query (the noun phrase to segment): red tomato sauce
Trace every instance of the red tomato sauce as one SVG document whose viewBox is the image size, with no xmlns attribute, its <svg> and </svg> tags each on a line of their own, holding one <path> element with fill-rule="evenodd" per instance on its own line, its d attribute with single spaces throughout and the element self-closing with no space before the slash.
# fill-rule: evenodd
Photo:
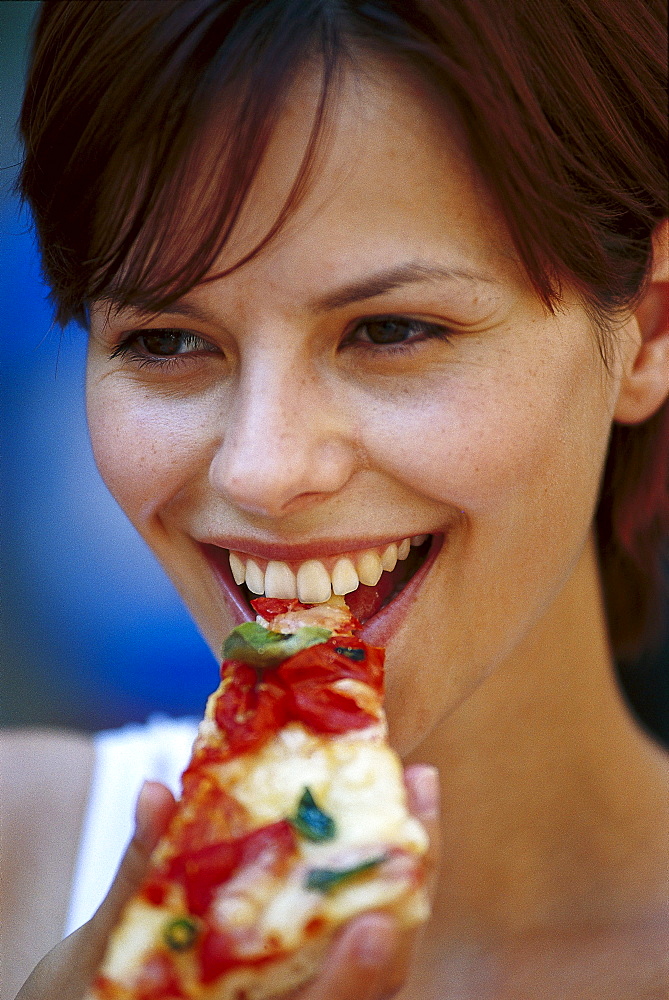
<svg viewBox="0 0 669 1000">
<path fill-rule="evenodd" d="M 286 819 L 254 830 L 238 838 L 213 844 L 197 849 L 187 850 L 170 858 L 166 873 L 168 879 L 183 884 L 189 912 L 197 917 L 204 917 L 218 888 L 232 877 L 241 868 L 259 863 L 268 871 L 276 872 L 283 862 L 297 850 L 296 832 Z"/>
<path fill-rule="evenodd" d="M 184 809 L 171 832 L 174 855 L 145 882 L 141 896 L 151 905 L 163 905 L 174 882 L 182 885 L 189 913 L 200 921 L 201 930 L 195 946 L 201 984 L 212 983 L 226 972 L 243 965 L 260 965 L 283 957 L 277 941 L 259 958 L 240 957 L 236 937 L 212 926 L 210 908 L 218 889 L 246 866 L 255 866 L 274 875 L 281 875 L 297 850 L 297 834 L 287 819 L 245 833 L 247 819 L 240 807 L 207 773 L 208 766 L 257 749 L 289 721 L 298 721 L 316 733 L 332 735 L 365 728 L 378 720 L 362 708 L 348 692 L 336 689 L 336 681 L 352 680 L 364 683 L 379 695 L 383 692 L 384 649 L 370 646 L 353 635 L 337 636 L 285 659 L 277 668 L 258 669 L 240 661 L 226 660 L 221 667 L 222 687 L 214 703 L 214 718 L 222 733 L 221 747 L 201 746 L 184 775 Z M 163 959 L 153 961 L 151 974 L 137 1000 L 174 1000 L 182 998 L 170 953 L 159 953 Z M 263 615 L 282 614 L 300 603 L 263 598 Z M 317 920 L 308 933 L 318 933 Z"/>
<path fill-rule="evenodd" d="M 208 928 L 203 937 L 199 952 L 200 974 L 200 982 L 204 985 L 214 982 L 225 973 L 241 966 L 260 967 L 270 962 L 280 959 L 285 953 L 278 949 L 271 949 L 264 955 L 252 958 L 245 957 L 241 959 L 236 952 L 236 943 L 232 937 L 212 928 Z"/>
<path fill-rule="evenodd" d="M 351 679 L 367 684 L 380 696 L 383 691 L 384 650 L 367 644 L 353 636 L 338 636 L 299 652 L 282 662 L 278 668 L 258 669 L 240 661 L 228 660 L 221 665 L 223 688 L 216 700 L 214 711 L 215 721 L 225 736 L 228 747 L 208 755 L 211 763 L 257 749 L 289 721 L 299 721 L 316 733 L 340 734 L 372 725 L 377 719 L 358 704 L 352 695 L 332 688 L 338 680 Z M 200 761 L 194 761 L 192 767 L 205 762 L 204 755 Z"/>
</svg>

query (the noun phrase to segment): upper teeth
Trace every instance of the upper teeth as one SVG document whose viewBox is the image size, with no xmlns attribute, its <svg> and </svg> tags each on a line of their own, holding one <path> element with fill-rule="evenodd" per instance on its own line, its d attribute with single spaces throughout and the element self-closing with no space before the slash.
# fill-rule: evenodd
<svg viewBox="0 0 669 1000">
<path fill-rule="evenodd" d="M 406 559 L 412 546 L 422 545 L 429 536 L 422 534 L 391 543 L 382 550 L 369 549 L 336 558 L 329 571 L 321 560 L 311 559 L 300 563 L 295 570 L 285 562 L 271 560 L 261 567 L 261 561 L 246 557 L 239 552 L 230 551 L 229 556 L 231 570 L 236 583 L 240 585 L 244 583 L 252 593 L 273 598 L 298 599 L 303 603 L 322 603 L 328 600 L 332 594 L 345 595 L 357 589 L 360 583 L 370 586 L 377 584 L 383 571 L 393 571 L 398 560 Z"/>
</svg>

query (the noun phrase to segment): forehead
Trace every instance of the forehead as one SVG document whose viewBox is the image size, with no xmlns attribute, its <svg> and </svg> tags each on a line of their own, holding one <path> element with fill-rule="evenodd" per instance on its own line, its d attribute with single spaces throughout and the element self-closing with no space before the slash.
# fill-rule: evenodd
<svg viewBox="0 0 669 1000">
<path fill-rule="evenodd" d="M 505 226 L 465 148 L 464 138 L 440 100 L 414 74 L 379 60 L 369 62 L 362 73 L 352 68 L 344 75 L 325 122 L 324 135 L 303 197 L 287 218 L 278 235 L 240 272 L 270 265 L 274 281 L 294 284 L 298 267 L 302 285 L 309 285 L 312 272 L 317 286 L 325 268 L 335 280 L 340 274 L 373 265 L 375 270 L 394 267 L 400 261 L 439 257 L 439 264 L 464 277 L 475 274 L 492 281 L 504 271 L 517 275 L 517 262 Z M 314 69 L 303 72 L 292 88 L 230 240 L 215 266 L 214 273 L 230 268 L 261 241 L 282 211 L 307 148 L 319 95 L 320 78 Z"/>
<path fill-rule="evenodd" d="M 367 59 L 363 70 L 351 65 L 336 86 L 323 123 L 322 138 L 301 197 L 292 205 L 274 238 L 262 245 L 287 203 L 310 141 L 321 92 L 321 75 L 319 66 L 304 68 L 287 95 L 257 171 L 230 236 L 203 280 L 179 299 L 181 304 L 208 300 L 224 291 L 245 312 L 259 288 L 291 308 L 308 309 L 329 299 L 333 307 L 341 291 L 369 281 L 369 276 L 389 274 L 411 267 L 426 274 L 429 269 L 445 271 L 462 294 L 498 298 L 504 282 L 529 287 L 504 224 L 466 148 L 465 139 L 442 101 L 413 71 L 378 59 Z M 217 160 L 220 148 L 215 117 L 192 162 L 196 164 L 167 245 L 168 270 L 172 270 L 173 255 L 197 249 L 198 232 L 189 233 L 189 204 L 200 210 L 211 196 L 217 173 L 226 170 Z M 126 301 L 112 297 L 124 313 Z"/>
</svg>

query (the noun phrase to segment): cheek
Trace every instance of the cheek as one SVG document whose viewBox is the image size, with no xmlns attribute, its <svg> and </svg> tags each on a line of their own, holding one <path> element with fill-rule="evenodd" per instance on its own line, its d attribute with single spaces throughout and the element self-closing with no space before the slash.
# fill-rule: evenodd
<svg viewBox="0 0 669 1000">
<path fill-rule="evenodd" d="M 215 444 L 210 445 L 211 423 L 205 418 L 202 406 L 189 400 L 146 398 L 131 384 L 89 379 L 87 394 L 88 421 L 95 460 L 107 487 L 133 523 L 140 528 L 147 523 L 159 508 L 163 507 L 190 482 L 208 468 L 208 458 L 213 452 Z"/>
<path fill-rule="evenodd" d="M 374 462 L 407 484 L 419 485 L 419 492 L 432 500 L 454 506 L 474 515 L 499 510 L 508 502 L 514 505 L 532 496 L 534 505 L 540 495 L 547 510 L 563 496 L 596 491 L 610 426 L 610 406 L 593 378 L 587 378 L 573 362 L 553 378 L 536 373 L 536 377 L 520 379 L 509 371 L 476 378 L 436 378 L 422 385 L 420 393 L 408 392 L 391 400 L 375 399 L 361 434 L 366 450 Z"/>
</svg>

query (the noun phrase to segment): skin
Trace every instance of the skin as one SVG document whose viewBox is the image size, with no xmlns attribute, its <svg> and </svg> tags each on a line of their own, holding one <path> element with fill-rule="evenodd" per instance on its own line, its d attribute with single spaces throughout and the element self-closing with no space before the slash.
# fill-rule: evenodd
<svg viewBox="0 0 669 1000">
<path fill-rule="evenodd" d="M 304 206 L 269 250 L 229 276 L 197 287 L 184 301 L 204 318 L 198 321 L 172 311 L 146 322 L 126 312 L 109 321 L 103 308 L 94 309 L 88 372 L 88 412 L 96 463 L 112 492 L 175 581 L 215 651 L 232 623 L 222 592 L 197 543 L 209 540 L 245 551 L 263 545 L 309 543 L 317 556 L 330 541 L 341 539 L 340 551 L 423 532 L 446 532 L 446 543 L 406 620 L 387 642 L 389 716 L 395 744 L 406 754 L 502 662 L 542 617 L 574 571 L 587 540 L 623 364 L 617 357 L 610 375 L 604 371 L 586 314 L 571 300 L 557 316 L 547 316 L 516 261 L 497 213 L 486 202 L 481 185 L 429 103 L 403 102 L 405 84 L 380 90 L 369 81 L 352 85 L 344 98 L 331 151 Z M 306 84 L 277 136 L 239 236 L 220 265 L 237 259 L 276 215 L 310 124 L 311 89 Z M 416 262 L 482 277 L 426 278 L 341 308 L 316 309 L 313 302 L 385 270 Z M 179 325 L 201 338 L 202 348 L 162 365 L 111 354 L 133 330 Z M 365 342 L 364 318 L 394 314 L 431 321 L 452 332 L 452 343 L 415 334 L 409 343 L 382 348 Z M 419 679 L 413 670 L 417 635 L 422 636 Z M 413 708 L 407 712 L 404 695 L 410 682 Z"/>
<path fill-rule="evenodd" d="M 363 918 L 341 936 L 317 982 L 299 992 L 299 1000 L 382 997 L 496 1000 L 573 995 L 600 1000 L 661 997 L 667 969 L 666 883 L 669 786 L 666 759 L 631 719 L 614 683 L 592 535 L 592 519 L 612 420 L 644 421 L 669 393 L 669 334 L 666 328 L 666 259 L 659 239 L 653 281 L 637 313 L 620 318 L 613 355 L 606 368 L 585 310 L 569 290 L 555 315 L 544 310 L 517 261 L 504 225 L 452 127 L 420 84 L 380 63 L 364 77 L 350 77 L 341 96 L 331 143 L 306 198 L 277 239 L 239 270 L 195 288 L 176 308 L 156 318 L 94 308 L 88 376 L 89 421 L 96 458 L 106 483 L 177 585 L 214 650 L 233 621 L 219 584 L 198 544 L 203 541 L 261 554 L 263 545 L 307 545 L 317 555 L 341 539 L 341 552 L 419 533 L 444 533 L 446 542 L 409 609 L 387 639 L 387 703 L 392 741 L 408 761 L 432 765 L 408 772 L 413 806 L 436 833 L 436 767 L 446 808 L 440 832 L 444 846 L 432 920 L 405 983 L 408 944 L 380 914 Z M 222 269 L 254 244 L 274 219 L 303 149 L 314 105 L 314 80 L 307 74 L 295 88 L 231 246 L 219 262 Z M 86 970 L 172 808 L 164 790 L 151 786 L 140 806 L 140 831 L 102 916 L 69 944 L 69 968 Z M 159 327 L 179 327 L 193 335 L 180 359 L 149 364 L 118 345 Z M 415 261 L 443 270 L 346 304 L 331 300 L 341 289 Z M 405 346 L 370 344 L 365 321 L 382 315 L 426 321 L 449 331 L 447 340 L 422 326 L 405 326 Z M 64 974 L 61 950 L 23 990 L 20 1000 L 42 1000 Z"/>
</svg>

